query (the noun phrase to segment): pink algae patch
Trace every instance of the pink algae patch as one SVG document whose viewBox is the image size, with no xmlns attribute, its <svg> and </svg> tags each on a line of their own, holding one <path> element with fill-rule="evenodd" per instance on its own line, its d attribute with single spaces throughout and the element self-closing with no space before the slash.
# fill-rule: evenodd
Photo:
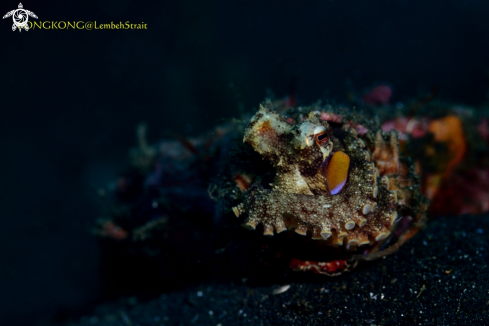
<svg viewBox="0 0 489 326">
<path fill-rule="evenodd" d="M 319 118 L 321 120 L 330 122 L 341 123 L 343 119 L 344 118 L 340 115 L 332 113 L 326 112 L 322 112 Z"/>
<path fill-rule="evenodd" d="M 483 118 L 480 124 L 478 125 L 477 129 L 479 133 L 484 140 L 489 141 L 489 122 L 487 118 Z"/>
<path fill-rule="evenodd" d="M 392 88 L 388 85 L 378 85 L 370 90 L 367 94 L 364 95 L 362 99 L 364 103 L 375 105 L 387 105 L 389 102 L 392 96 L 393 92 Z"/>
<path fill-rule="evenodd" d="M 409 135 L 414 138 L 420 138 L 424 136 L 428 133 L 429 125 L 428 119 L 420 118 L 397 117 L 396 119 L 387 121 L 382 124 L 382 129 L 384 132 L 388 132 L 392 129 L 398 131 L 401 140 L 406 140 Z"/>
</svg>

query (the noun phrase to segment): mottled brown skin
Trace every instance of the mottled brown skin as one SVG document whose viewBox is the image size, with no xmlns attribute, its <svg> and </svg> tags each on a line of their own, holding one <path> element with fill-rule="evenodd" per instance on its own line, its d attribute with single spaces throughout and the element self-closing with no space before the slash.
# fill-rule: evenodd
<svg viewBox="0 0 489 326">
<path fill-rule="evenodd" d="M 315 143 L 314 135 L 304 135 L 304 131 L 300 129 L 300 125 L 293 126 L 275 112 L 261 107 L 260 111 L 252 118 L 245 132 L 244 141 L 249 144 L 260 154 L 271 162 L 276 169 L 276 177 L 273 183 L 273 188 L 281 192 L 312 195 L 324 193 L 327 189 L 324 178 L 318 168 L 323 161 L 324 155 L 320 148 L 326 153 L 330 153 L 333 147 L 332 138 L 332 132 L 327 122 L 322 122 L 313 116 L 308 119 L 312 121 L 313 126 L 325 129 L 329 140 L 321 145 L 304 147 L 295 140 L 300 139 L 307 139 L 311 144 Z"/>
<path fill-rule="evenodd" d="M 387 172 L 392 177 L 396 173 L 383 159 L 395 160 L 394 166 L 399 166 L 397 138 L 394 132 L 386 142 L 381 134 L 376 135 L 374 142 L 365 143 L 349 125 L 345 124 L 335 132 L 337 137 L 333 139 L 333 130 L 326 121 L 320 121 L 313 113 L 297 125 L 291 124 L 272 110 L 262 107 L 250 121 L 245 131 L 244 142 L 248 144 L 265 159 L 271 162 L 276 170 L 276 175 L 270 189 L 264 189 L 261 185 L 255 184 L 245 193 L 244 201 L 232 209 L 237 216 L 245 214 L 247 218 L 243 226 L 249 229 L 255 229 L 259 223 L 263 225 L 264 234 L 270 236 L 292 228 L 300 235 L 309 236 L 331 246 L 342 246 L 351 251 L 360 246 L 372 245 L 387 238 L 394 225 L 403 217 L 397 214 L 402 211 L 397 199 L 397 190 L 403 187 L 403 176 L 396 176 L 396 186 L 389 180 L 389 176 L 380 173 L 375 164 L 377 158 L 383 172 Z M 350 156 L 349 180 L 339 194 L 333 195 L 329 192 L 326 179 L 323 172 L 323 162 L 338 149 Z M 321 142 L 317 141 L 317 131 L 327 135 Z"/>
</svg>

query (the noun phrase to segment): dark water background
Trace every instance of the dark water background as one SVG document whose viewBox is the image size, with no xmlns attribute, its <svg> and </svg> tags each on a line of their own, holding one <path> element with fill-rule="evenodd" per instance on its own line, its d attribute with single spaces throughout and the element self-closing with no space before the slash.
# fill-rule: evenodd
<svg viewBox="0 0 489 326">
<path fill-rule="evenodd" d="M 197 135 L 223 119 L 238 115 L 240 106 L 249 109 L 257 106 L 270 89 L 279 97 L 287 95 L 293 82 L 299 99 L 304 105 L 319 98 L 344 99 L 349 89 L 361 90 L 378 82 L 389 82 L 395 90 L 393 101 L 399 101 L 428 92 L 435 86 L 440 86 L 439 98 L 478 106 L 487 99 L 489 63 L 489 2 L 472 0 L 401 0 L 303 1 L 294 3 L 282 1 L 169 1 L 90 0 L 86 1 L 23 1 L 24 8 L 35 12 L 41 21 L 81 21 L 147 23 L 148 30 L 33 30 L 21 33 L 11 31 L 12 19 L 0 20 L 0 156 L 0 325 L 26 325 L 54 319 L 61 321 L 67 316 L 81 312 L 100 300 L 99 253 L 96 240 L 88 231 L 103 206 L 88 185 L 99 187 L 114 179 L 124 164 L 128 148 L 135 145 L 134 128 L 139 121 L 148 121 L 151 139 L 155 140 L 171 132 L 183 135 Z M 0 15 L 18 7 L 17 1 L 1 1 Z"/>
</svg>

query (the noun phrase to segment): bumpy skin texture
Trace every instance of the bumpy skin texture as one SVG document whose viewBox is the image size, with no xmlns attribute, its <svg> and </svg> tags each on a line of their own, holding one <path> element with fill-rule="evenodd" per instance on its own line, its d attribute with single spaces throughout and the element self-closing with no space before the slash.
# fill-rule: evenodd
<svg viewBox="0 0 489 326">
<path fill-rule="evenodd" d="M 391 232 L 397 230 L 395 225 L 405 215 L 409 215 L 410 223 L 409 228 L 424 226 L 426 203 L 425 199 L 420 197 L 416 182 L 413 178 L 413 169 L 400 163 L 396 132 L 384 135 L 380 132 L 374 133 L 370 132 L 362 137 L 348 123 L 336 124 L 334 131 L 326 121 L 319 120 L 313 112 L 296 125 L 290 123 L 272 110 L 260 106 L 260 109 L 250 121 L 245 131 L 244 142 L 248 144 L 265 159 L 271 162 L 276 171 L 276 175 L 269 189 L 257 182 L 245 193 L 243 202 L 232 208 L 237 216 L 245 215 L 246 219 L 243 226 L 253 230 L 262 223 L 264 234 L 270 236 L 294 228 L 296 233 L 318 240 L 328 246 L 339 247 L 351 251 L 364 246 L 374 246 L 387 239 Z M 337 151 L 345 152 L 350 158 L 348 178 L 345 187 L 337 194 L 331 195 L 325 173 L 329 158 Z M 404 236 L 410 231 L 405 227 L 400 232 Z M 417 207 L 409 207 L 414 203 Z"/>
</svg>

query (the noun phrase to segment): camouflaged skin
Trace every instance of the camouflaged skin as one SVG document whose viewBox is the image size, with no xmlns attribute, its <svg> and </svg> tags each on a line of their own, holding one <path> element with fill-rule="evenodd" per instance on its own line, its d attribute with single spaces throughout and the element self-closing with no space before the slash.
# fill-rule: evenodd
<svg viewBox="0 0 489 326">
<path fill-rule="evenodd" d="M 290 123 L 272 110 L 260 106 L 259 111 L 253 116 L 245 130 L 243 141 L 272 164 L 276 172 L 275 178 L 268 188 L 257 182 L 245 192 L 243 201 L 232 209 L 237 216 L 246 216 L 244 227 L 253 230 L 262 223 L 264 235 L 270 236 L 293 228 L 296 233 L 323 242 L 327 245 L 341 247 L 352 250 L 362 246 L 372 245 L 387 238 L 395 228 L 395 224 L 407 213 L 417 227 L 423 227 L 426 207 L 406 207 L 412 203 L 411 199 L 421 196 L 417 188 L 417 180 L 413 180 L 413 168 L 400 165 L 397 133 L 393 132 L 386 135 L 380 131 L 360 136 L 350 124 L 344 123 L 333 131 L 328 122 L 319 120 L 313 112 L 299 124 Z M 337 151 L 345 152 L 350 158 L 348 178 L 344 187 L 338 194 L 332 195 L 329 190 L 324 171 L 329 158 Z M 416 205 L 424 201 L 419 200 Z"/>
</svg>

